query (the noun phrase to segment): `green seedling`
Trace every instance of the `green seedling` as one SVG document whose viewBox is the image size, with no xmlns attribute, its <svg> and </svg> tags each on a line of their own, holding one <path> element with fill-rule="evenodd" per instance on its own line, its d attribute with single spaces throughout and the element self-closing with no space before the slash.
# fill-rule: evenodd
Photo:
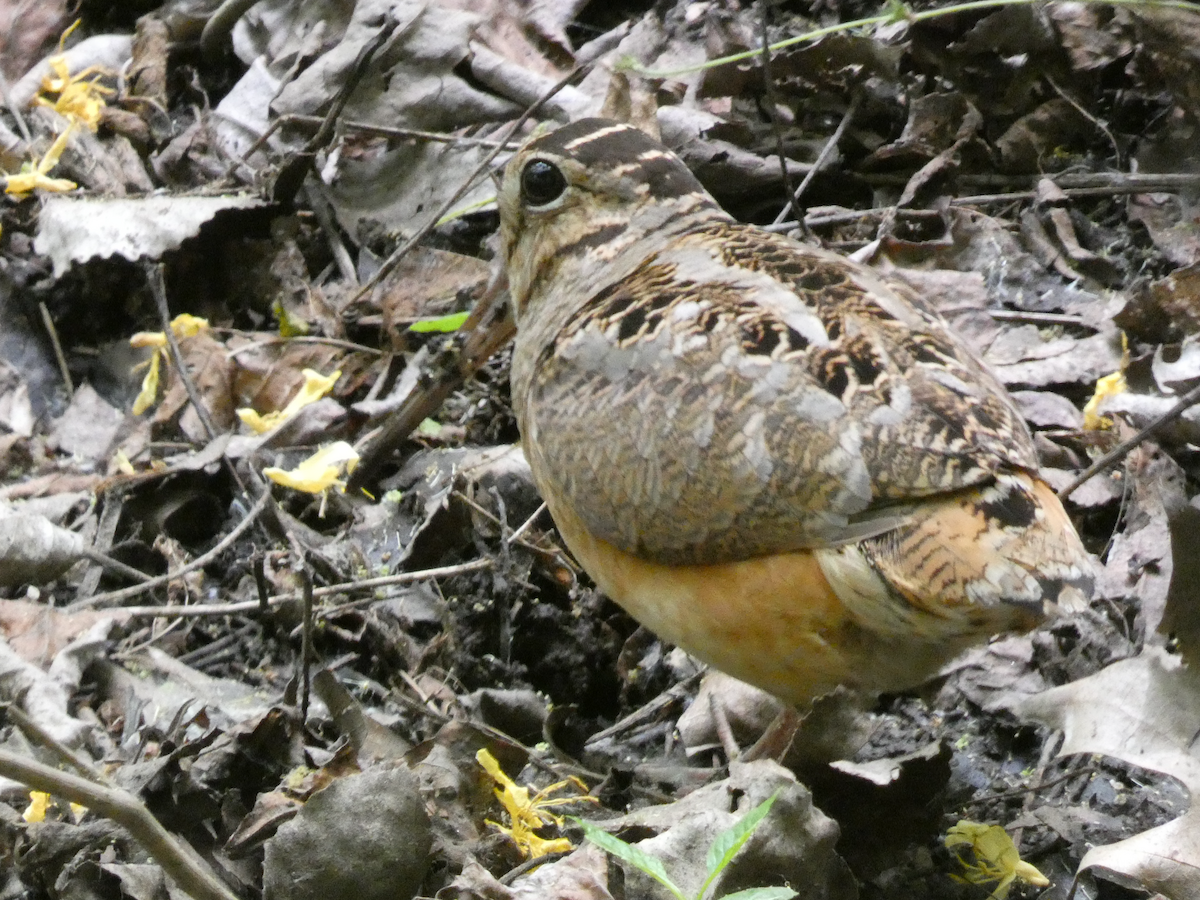
<svg viewBox="0 0 1200 900">
<path fill-rule="evenodd" d="M 777 792 L 750 811 L 747 815 L 717 837 L 709 849 L 706 858 L 706 879 L 694 896 L 690 899 L 671 879 L 662 860 L 580 819 L 573 820 L 584 829 L 585 837 L 605 851 L 639 869 L 668 889 L 677 900 L 704 900 L 713 882 L 726 867 L 764 819 L 777 797 Z M 775 887 L 750 888 L 711 900 L 789 900 L 798 893 L 788 887 Z"/>
</svg>

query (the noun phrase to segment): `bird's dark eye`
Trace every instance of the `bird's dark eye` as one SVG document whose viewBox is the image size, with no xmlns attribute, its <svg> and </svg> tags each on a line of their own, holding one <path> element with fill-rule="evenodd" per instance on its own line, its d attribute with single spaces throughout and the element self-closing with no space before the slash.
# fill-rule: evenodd
<svg viewBox="0 0 1200 900">
<path fill-rule="evenodd" d="M 566 180 L 558 167 L 544 160 L 536 159 L 526 164 L 521 175 L 521 185 L 523 198 L 529 205 L 536 206 L 546 205 L 557 199 L 565 190 L 567 186 Z"/>
</svg>

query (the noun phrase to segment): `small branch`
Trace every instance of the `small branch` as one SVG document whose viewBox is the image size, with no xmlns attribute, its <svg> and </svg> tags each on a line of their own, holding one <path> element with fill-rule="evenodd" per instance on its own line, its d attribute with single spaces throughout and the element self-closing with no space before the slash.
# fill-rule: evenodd
<svg viewBox="0 0 1200 900">
<path fill-rule="evenodd" d="M 301 580 L 300 594 L 303 606 L 301 651 L 297 666 L 296 677 L 300 687 L 300 726 L 306 728 L 310 697 L 310 681 L 311 667 L 314 656 L 313 638 L 313 601 L 314 597 L 313 572 L 305 549 L 295 534 L 289 529 L 286 534 L 294 558 L 292 564 L 293 571 Z"/>
<path fill-rule="evenodd" d="M 192 848 L 163 827 L 136 797 L 122 789 L 100 785 L 80 776 L 61 771 L 6 750 L 0 750 L 0 775 L 16 780 L 29 787 L 85 806 L 90 810 L 123 826 L 150 854 L 179 888 L 198 900 L 240 900 L 217 877 Z"/>
<path fill-rule="evenodd" d="M 348 250 L 340 235 L 331 205 L 320 183 L 310 179 L 305 186 L 305 193 L 315 217 L 327 240 L 332 256 L 343 279 L 351 286 L 359 283 L 358 274 Z"/>
<path fill-rule="evenodd" d="M 441 578 L 490 568 L 494 563 L 489 559 L 480 559 L 468 563 L 337 584 L 313 588 L 314 598 L 374 589 L 380 587 L 405 584 L 425 579 Z M 259 599 L 234 603 L 124 607 L 119 611 L 126 617 L 132 619 L 170 617 L 193 618 L 257 613 L 263 611 L 264 604 Z M 296 601 L 299 596 L 297 591 L 268 597 L 265 605 L 269 608 Z M 323 615 L 353 606 L 362 605 L 362 601 L 355 601 L 322 611 Z"/>
<path fill-rule="evenodd" d="M 39 300 L 39 308 L 42 320 L 52 346 L 53 350 L 67 394 L 69 400 L 74 398 L 74 389 L 68 365 L 52 318 L 44 302 Z"/>
<path fill-rule="evenodd" d="M 763 81 L 763 93 L 767 114 L 776 142 L 776 151 L 780 167 L 782 183 L 787 199 L 784 209 L 780 214 L 781 219 L 790 209 L 799 221 L 803 217 L 797 202 L 799 191 L 793 188 L 788 166 L 783 135 L 778 119 L 777 96 L 771 70 L 771 49 L 768 35 L 770 0 L 760 0 L 761 48 L 759 58 Z M 813 169 L 807 174 L 811 176 Z"/>
<path fill-rule="evenodd" d="M 518 145 L 514 143 L 507 144 L 493 140 L 404 128 L 391 127 L 345 119 L 340 125 L 343 130 L 358 132 L 365 135 L 401 139 L 410 139 L 451 144 L 458 146 L 474 146 L 487 148 L 516 149 Z M 282 125 L 307 125 L 318 127 L 324 122 L 324 117 L 310 116 L 295 114 L 287 114 L 275 120 Z"/>
<path fill-rule="evenodd" d="M 200 45 L 203 55 L 210 60 L 218 57 L 225 39 L 229 36 L 237 22 L 258 0 L 225 0 L 209 18 L 200 36 Z"/>
<path fill-rule="evenodd" d="M 359 302 L 378 286 L 396 267 L 412 248 L 417 245 L 462 198 L 490 166 L 501 151 L 541 106 L 588 69 L 591 64 L 585 64 L 574 69 L 557 82 L 534 102 L 506 131 L 503 137 L 483 159 L 458 189 L 437 209 L 428 218 L 426 223 L 384 261 L 373 275 L 347 303 L 345 307 L 350 307 Z"/>
<path fill-rule="evenodd" d="M 171 326 L 172 319 L 167 298 L 162 263 L 144 265 L 147 280 L 159 312 L 164 334 L 168 343 L 173 362 L 195 411 L 209 439 L 214 439 L 218 433 L 207 408 L 188 371 L 176 337 Z"/>
<path fill-rule="evenodd" d="M 348 482 L 347 491 L 356 494 L 375 481 L 394 450 L 400 446 L 423 419 L 434 414 L 450 394 L 457 389 L 495 352 L 511 340 L 515 332 L 515 324 L 507 313 L 506 294 L 498 283 L 493 283 L 477 303 L 456 337 L 460 339 L 451 344 L 437 356 L 428 378 L 424 372 L 418 384 L 388 416 L 380 431 L 370 440 Z"/>
<path fill-rule="evenodd" d="M 82 550 L 82 554 L 97 565 L 112 572 L 123 576 L 137 583 L 144 583 L 152 578 L 141 571 L 86 545 Z"/>
<path fill-rule="evenodd" d="M 265 489 L 246 516 L 231 532 L 209 551 L 178 569 L 147 580 L 139 584 L 123 589 L 82 598 L 68 605 L 67 609 L 71 611 L 119 602 L 125 599 L 139 595 L 206 565 L 218 557 L 259 518 L 270 499 L 270 489 Z"/>
<path fill-rule="evenodd" d="M 1122 155 L 1120 147 L 1114 136 L 1102 121 L 1093 115 L 1076 100 L 1064 91 L 1049 75 L 1045 75 L 1046 81 L 1059 96 L 1068 103 L 1081 115 L 1100 131 L 1109 142 L 1113 149 L 1117 168 L 1122 167 Z"/>
<path fill-rule="evenodd" d="M 5 704 L 3 708 L 7 717 L 12 720 L 32 743 L 43 748 L 52 754 L 62 763 L 75 769 L 85 777 L 99 784 L 111 785 L 109 779 L 93 766 L 91 762 L 56 739 L 38 723 L 32 719 L 16 704 Z"/>
<path fill-rule="evenodd" d="M 862 100 L 863 92 L 859 89 L 854 94 L 841 120 L 833 133 L 825 143 L 818 157 L 812 164 L 792 196 L 792 201 L 780 211 L 774 223 L 777 227 L 783 222 L 789 209 L 797 216 L 796 224 L 804 223 L 805 227 L 809 226 L 808 217 L 800 214 L 799 200 L 837 147 L 845 131 L 857 112 Z"/>
</svg>

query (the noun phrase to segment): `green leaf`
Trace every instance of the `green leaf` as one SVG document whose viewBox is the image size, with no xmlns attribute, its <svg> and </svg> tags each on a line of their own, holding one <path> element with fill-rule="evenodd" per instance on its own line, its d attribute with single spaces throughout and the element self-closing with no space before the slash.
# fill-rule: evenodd
<svg viewBox="0 0 1200 900">
<path fill-rule="evenodd" d="M 634 866 L 653 878 L 669 890 L 679 900 L 688 900 L 666 873 L 662 860 L 578 818 L 571 817 L 583 830 L 587 839 L 614 856 Z"/>
<path fill-rule="evenodd" d="M 723 895 L 719 900 L 789 900 L 799 895 L 789 887 L 767 887 L 747 889 L 730 894 Z"/>
<path fill-rule="evenodd" d="M 445 333 L 457 331 L 464 324 L 470 313 L 465 312 L 455 313 L 444 316 L 417 320 L 408 327 L 410 331 L 420 333 L 438 332 Z"/>
<path fill-rule="evenodd" d="M 766 800 L 751 810 L 730 828 L 718 835 L 709 849 L 706 858 L 706 867 L 708 875 L 697 896 L 702 898 L 712 882 L 728 864 L 749 838 L 768 813 L 778 795 L 777 791 Z"/>
<path fill-rule="evenodd" d="M 882 13 L 888 17 L 889 24 L 906 21 L 911 16 L 911 11 L 905 3 L 900 0 L 887 0 Z"/>
</svg>

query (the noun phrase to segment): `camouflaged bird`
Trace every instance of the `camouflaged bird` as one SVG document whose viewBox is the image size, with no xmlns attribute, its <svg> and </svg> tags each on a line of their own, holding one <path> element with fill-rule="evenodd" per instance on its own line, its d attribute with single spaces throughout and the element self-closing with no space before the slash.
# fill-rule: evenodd
<svg viewBox="0 0 1200 900">
<path fill-rule="evenodd" d="M 718 206 L 678 158 L 637 128 L 590 118 L 529 140 L 505 167 L 499 196 L 502 251 L 518 328 L 512 368 L 512 396 L 533 476 L 568 547 L 601 589 L 652 630 L 727 673 L 799 704 L 842 684 L 865 690 L 899 690 L 917 685 L 963 649 L 1000 631 L 1031 628 L 1057 607 L 1080 605 L 1091 590 L 1091 563 L 1060 503 L 1041 479 L 1030 435 L 1007 393 L 977 358 L 912 290 L 835 254 L 735 221 Z"/>
</svg>

